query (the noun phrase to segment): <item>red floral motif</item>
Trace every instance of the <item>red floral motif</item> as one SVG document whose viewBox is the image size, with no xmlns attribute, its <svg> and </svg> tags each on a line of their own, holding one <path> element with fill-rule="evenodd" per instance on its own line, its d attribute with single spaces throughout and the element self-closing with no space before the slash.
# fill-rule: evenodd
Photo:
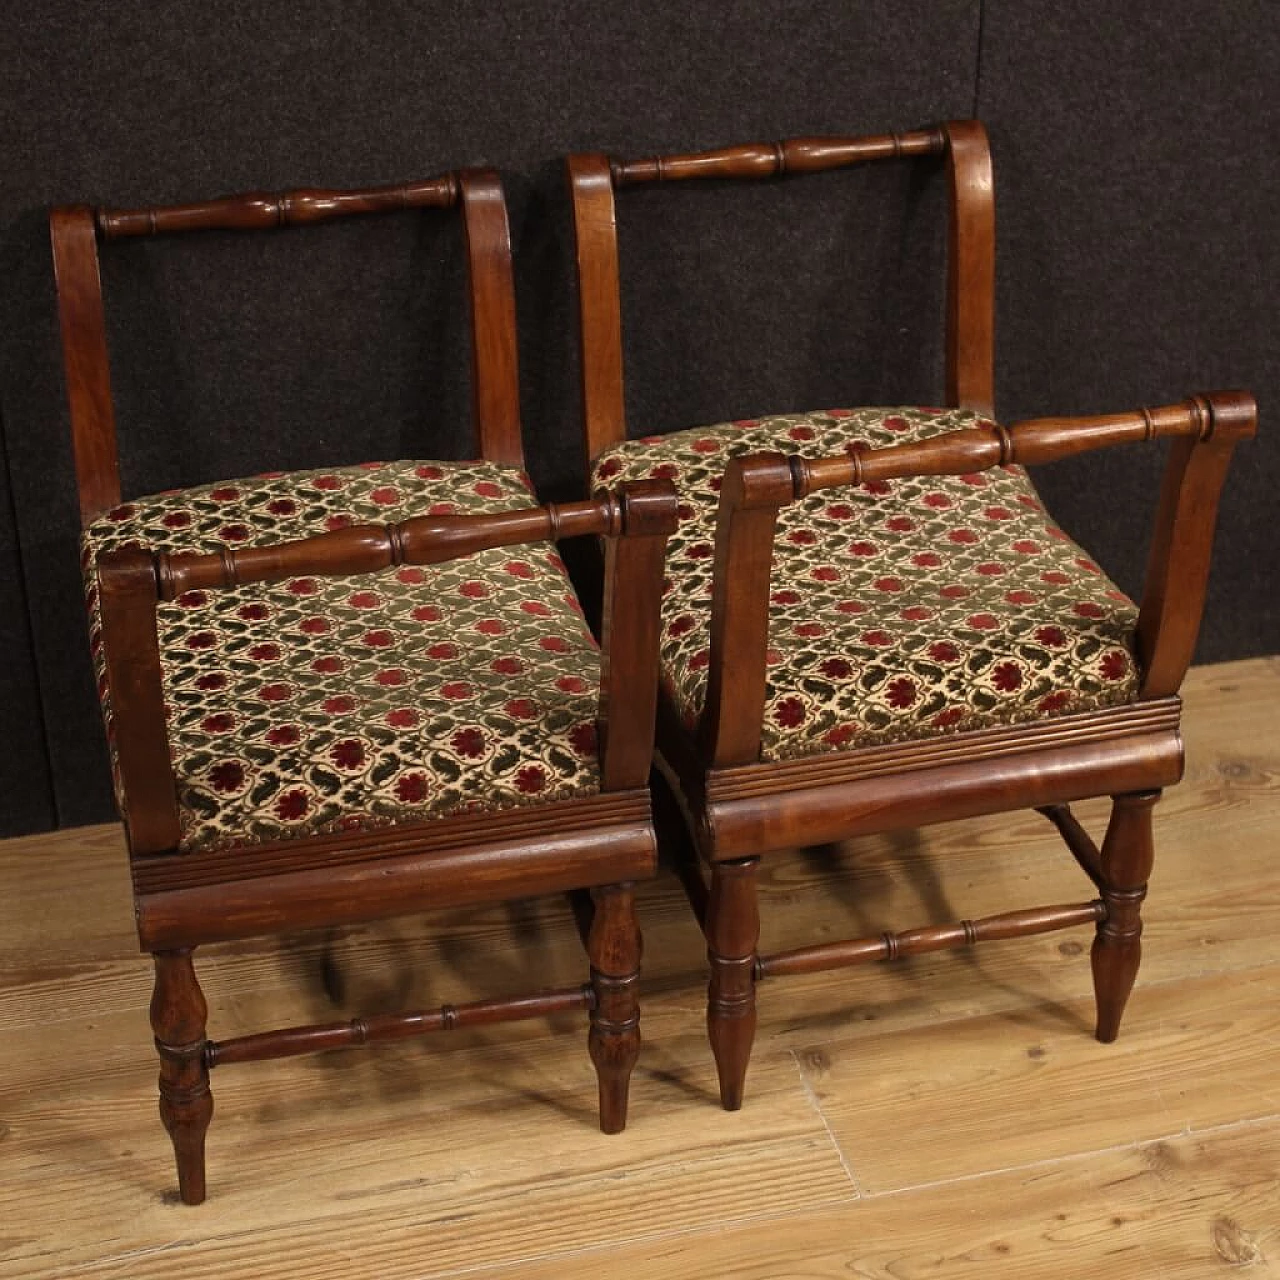
<svg viewBox="0 0 1280 1280">
<path fill-rule="evenodd" d="M 221 793 L 234 793 L 243 787 L 245 780 L 245 770 L 241 761 L 227 760 L 214 765 L 209 772 L 209 781 L 214 790 Z"/>
<path fill-rule="evenodd" d="M 829 679 L 836 680 L 847 679 L 853 672 L 852 664 L 843 658 L 827 658 L 821 664 L 820 669 L 823 675 Z"/>
<path fill-rule="evenodd" d="M 331 655 L 319 658 L 312 662 L 311 669 L 318 674 L 333 674 L 342 670 L 344 665 L 343 659 Z"/>
<path fill-rule="evenodd" d="M 890 706 L 900 709 L 909 707 L 915 703 L 917 696 L 917 689 L 914 681 L 908 677 L 900 677 L 890 682 L 888 688 L 887 699 Z"/>
<path fill-rule="evenodd" d="M 292 695 L 292 688 L 288 683 L 278 682 L 261 686 L 258 691 L 258 697 L 265 701 L 272 702 L 279 702 L 288 700 Z"/>
<path fill-rule="evenodd" d="M 496 673 L 507 675 L 518 675 L 526 669 L 524 664 L 519 658 L 512 656 L 505 656 L 494 659 L 490 665 L 490 669 Z"/>
<path fill-rule="evenodd" d="M 376 682 L 383 687 L 399 687 L 407 683 L 409 679 L 409 674 L 404 668 L 394 667 L 380 670 L 375 675 Z"/>
<path fill-rule="evenodd" d="M 237 611 L 237 616 L 246 621 L 260 621 L 269 616 L 269 611 L 265 605 L 258 603 L 241 606 Z"/>
<path fill-rule="evenodd" d="M 1004 692 L 1011 692 L 1021 687 L 1023 683 L 1023 672 L 1016 662 L 1009 661 L 998 663 L 992 673 L 992 678 L 996 688 Z"/>
<path fill-rule="evenodd" d="M 267 739 L 272 745 L 282 746 L 295 745 L 301 740 L 301 734 L 299 728 L 295 725 L 289 725 L 273 726 L 267 733 Z"/>
<path fill-rule="evenodd" d="M 526 794 L 537 794 L 545 789 L 547 780 L 545 769 L 539 765 L 526 765 L 519 769 L 516 775 L 516 786 L 518 790 Z"/>
<path fill-rule="evenodd" d="M 460 730 L 453 735 L 450 741 L 453 748 L 459 755 L 469 759 L 479 759 L 485 752 L 486 748 L 485 735 L 477 728 L 472 727 Z"/>
<path fill-rule="evenodd" d="M 1101 671 L 1104 678 L 1111 681 L 1119 681 L 1129 675 L 1131 668 L 1131 664 L 1128 654 L 1120 650 L 1114 650 L 1105 654 L 1101 661 Z"/>
<path fill-rule="evenodd" d="M 373 648 L 387 648 L 394 644 L 394 633 L 387 629 L 372 629 L 364 634 L 362 642 L 365 646 Z"/>
<path fill-rule="evenodd" d="M 320 617 L 311 617 L 299 623 L 299 630 L 305 634 L 312 635 L 326 634 L 330 629 L 330 624 L 327 619 Z"/>
<path fill-rule="evenodd" d="M 578 755 L 584 758 L 594 758 L 597 753 L 597 737 L 596 728 L 593 723 L 582 723 L 571 729 L 569 737 L 572 748 Z"/>
<path fill-rule="evenodd" d="M 203 607 L 208 601 L 208 593 L 200 590 L 192 590 L 179 595 L 175 602 L 179 607 L 188 608 Z"/>
<path fill-rule="evenodd" d="M 429 785 L 426 773 L 418 771 L 402 774 L 397 780 L 395 786 L 395 792 L 398 799 L 405 804 L 420 804 L 425 800 L 428 793 Z"/>
<path fill-rule="evenodd" d="M 205 716 L 201 722 L 201 728 L 210 733 L 223 733 L 228 732 L 236 726 L 236 718 L 232 713 L 222 712 Z"/>
<path fill-rule="evenodd" d="M 961 652 L 956 644 L 946 641 L 938 641 L 930 645 L 927 651 L 930 658 L 937 663 L 944 664 L 952 663 L 958 660 Z"/>
<path fill-rule="evenodd" d="M 806 711 L 803 701 L 796 697 L 787 697 L 780 700 L 773 708 L 773 719 L 780 725 L 791 728 L 800 724 L 806 719 Z"/>
<path fill-rule="evenodd" d="M 473 688 L 467 681 L 450 681 L 441 685 L 439 691 L 441 696 L 452 701 L 462 701 L 470 699 L 473 695 Z"/>
<path fill-rule="evenodd" d="M 272 643 L 265 643 L 251 646 L 248 652 L 248 656 L 251 660 L 259 662 L 267 662 L 279 660 L 281 652 L 279 645 Z"/>
<path fill-rule="evenodd" d="M 334 765 L 340 769 L 352 770 L 360 768 L 365 762 L 366 755 L 364 745 L 357 739 L 345 739 L 335 744 L 330 751 L 330 756 Z"/>
<path fill-rule="evenodd" d="M 388 712 L 385 717 L 386 724 L 394 728 L 410 728 L 416 726 L 420 720 L 419 712 L 410 708 L 397 708 Z"/>
</svg>

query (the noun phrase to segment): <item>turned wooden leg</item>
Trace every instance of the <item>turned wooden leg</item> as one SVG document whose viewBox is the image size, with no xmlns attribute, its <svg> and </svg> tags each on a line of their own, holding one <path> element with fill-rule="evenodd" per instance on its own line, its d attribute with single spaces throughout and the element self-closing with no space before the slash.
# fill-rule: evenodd
<svg viewBox="0 0 1280 1280">
<path fill-rule="evenodd" d="M 742 1106 L 745 1079 L 756 1028 L 755 971 L 759 926 L 756 886 L 757 857 L 739 861 L 714 863 L 706 919 L 706 933 L 710 971 L 707 1017 L 708 1033 L 718 1072 L 722 1105 L 727 1110 L 738 1110 Z"/>
<path fill-rule="evenodd" d="M 590 1015 L 589 1052 L 598 1076 L 600 1128 L 604 1133 L 619 1133 L 626 1127 L 630 1077 L 640 1051 L 639 1010 L 639 973 L 642 945 L 631 883 L 592 889 L 595 907 L 587 942 L 594 999 Z"/>
<path fill-rule="evenodd" d="M 214 1108 L 205 1056 L 207 1006 L 194 972 L 191 948 L 154 952 L 155 984 L 150 1009 L 150 1018 L 160 1059 L 160 1117 L 173 1142 L 177 1165 L 181 1200 L 188 1205 L 200 1204 L 205 1199 L 205 1136 Z"/>
<path fill-rule="evenodd" d="M 1114 1040 L 1140 965 L 1142 924 L 1141 909 L 1153 863 L 1152 812 L 1161 792 L 1151 791 L 1116 796 L 1101 853 L 1103 887 L 1101 892 L 1108 914 L 1098 925 L 1091 955 L 1097 1010 L 1096 1039 L 1107 1044 Z"/>
</svg>

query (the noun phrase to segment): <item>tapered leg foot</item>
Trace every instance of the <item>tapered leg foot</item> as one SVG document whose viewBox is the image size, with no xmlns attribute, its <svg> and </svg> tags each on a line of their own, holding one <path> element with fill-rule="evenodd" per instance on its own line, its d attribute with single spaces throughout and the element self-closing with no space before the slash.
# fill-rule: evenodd
<svg viewBox="0 0 1280 1280">
<path fill-rule="evenodd" d="M 592 890 L 595 907 L 587 942 L 594 1001 L 590 1016 L 589 1052 L 598 1076 L 600 1128 L 604 1133 L 620 1133 L 626 1126 L 630 1078 L 640 1051 L 638 984 L 642 942 L 634 905 L 633 885 L 621 884 Z"/>
<path fill-rule="evenodd" d="M 755 972 L 759 927 L 756 885 L 758 858 L 713 864 L 706 920 L 706 933 L 710 971 L 707 1016 L 708 1035 L 717 1068 L 722 1106 L 728 1111 L 742 1107 L 745 1080 L 756 1029 Z"/>
<path fill-rule="evenodd" d="M 185 1204 L 196 1205 L 205 1200 L 205 1136 L 214 1110 L 205 1055 L 207 1006 L 195 975 L 189 948 L 154 953 L 155 985 L 149 1013 L 160 1059 L 160 1117 L 172 1140 L 177 1164 L 180 1196 Z"/>
<path fill-rule="evenodd" d="M 1153 791 L 1116 796 L 1102 851 L 1102 896 L 1108 914 L 1099 922 L 1091 954 L 1091 959 L 1097 1009 L 1096 1038 L 1105 1044 L 1114 1041 L 1140 965 L 1142 924 L 1141 909 L 1153 863 L 1152 812 L 1161 792 Z"/>
</svg>

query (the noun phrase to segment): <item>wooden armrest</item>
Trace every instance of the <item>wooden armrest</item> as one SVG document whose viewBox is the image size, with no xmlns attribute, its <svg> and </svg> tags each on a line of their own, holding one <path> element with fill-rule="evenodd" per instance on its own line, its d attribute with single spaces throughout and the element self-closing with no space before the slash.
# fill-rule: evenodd
<svg viewBox="0 0 1280 1280">
<path fill-rule="evenodd" d="M 437 564 L 490 548 L 581 535 L 601 535 L 609 540 L 600 710 L 602 783 L 606 790 L 644 785 L 651 753 L 658 666 L 659 617 L 665 542 L 677 523 L 677 496 L 670 481 L 635 481 L 580 502 L 485 514 L 419 517 L 386 526 L 362 525 L 270 546 L 208 553 L 157 553 L 135 547 L 103 552 L 97 562 L 104 650 L 127 832 L 134 853 L 166 852 L 177 847 L 180 833 L 175 782 L 168 745 L 156 605 L 194 589 L 213 590 L 300 577 L 355 575 L 399 565 Z"/>
<path fill-rule="evenodd" d="M 1256 433 L 1256 403 L 1246 392 L 1228 391 L 1193 397 L 1179 404 L 1110 415 L 1025 420 L 1007 429 L 991 421 L 928 439 L 813 460 L 770 452 L 732 460 L 726 469 L 718 512 L 708 694 L 700 731 L 704 749 L 716 765 L 746 764 L 758 758 L 764 705 L 769 581 L 777 514 L 789 502 L 832 487 L 914 477 L 969 474 L 1002 465 L 1036 465 L 1123 443 L 1173 437 L 1151 549 L 1137 632 L 1138 659 L 1142 670 L 1140 697 L 1153 698 L 1175 694 L 1190 662 L 1202 612 L 1219 495 L 1234 444 Z"/>
</svg>

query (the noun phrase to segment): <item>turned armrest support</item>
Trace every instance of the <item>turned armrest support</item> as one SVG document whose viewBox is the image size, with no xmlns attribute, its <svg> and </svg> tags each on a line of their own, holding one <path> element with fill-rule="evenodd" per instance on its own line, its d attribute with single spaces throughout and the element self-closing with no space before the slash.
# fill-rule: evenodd
<svg viewBox="0 0 1280 1280">
<path fill-rule="evenodd" d="M 164 852 L 177 846 L 179 832 L 176 787 L 169 754 L 156 614 L 157 604 L 196 589 L 215 590 L 306 576 L 352 576 L 396 566 L 437 564 L 491 548 L 583 535 L 603 536 L 609 540 L 601 695 L 602 773 L 605 789 L 644 785 L 652 746 L 663 562 L 666 540 L 677 524 L 677 495 L 669 481 L 636 481 L 584 501 L 497 513 L 417 517 L 397 524 L 357 526 L 270 546 L 207 553 L 155 553 L 136 546 L 103 552 L 97 562 L 104 647 L 126 827 L 134 853 Z"/>
<path fill-rule="evenodd" d="M 1192 656 L 1204 600 L 1219 495 L 1235 443 L 1256 434 L 1256 405 L 1248 393 L 1231 391 L 1193 397 L 1179 404 L 1095 417 L 1031 419 L 1005 428 L 991 421 L 928 439 L 874 449 L 851 447 L 846 456 L 812 459 L 767 452 L 729 462 L 722 488 L 718 514 L 708 693 L 700 733 L 704 747 L 717 767 L 748 763 L 758 758 L 765 693 L 769 579 L 777 514 L 790 502 L 830 488 L 913 477 L 970 474 L 997 466 L 1044 464 L 1105 446 L 1174 437 L 1153 537 L 1137 635 L 1142 697 L 1162 697 L 1176 692 Z"/>
</svg>

